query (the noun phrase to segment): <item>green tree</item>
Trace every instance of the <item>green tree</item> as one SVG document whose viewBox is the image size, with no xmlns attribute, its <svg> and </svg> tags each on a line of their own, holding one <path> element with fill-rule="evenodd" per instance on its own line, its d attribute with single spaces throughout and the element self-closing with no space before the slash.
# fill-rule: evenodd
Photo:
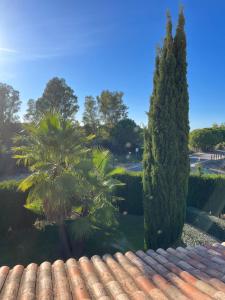
<svg viewBox="0 0 225 300">
<path fill-rule="evenodd" d="M 175 74 L 176 62 L 173 48 L 172 25 L 170 16 L 168 14 L 166 35 L 162 49 L 158 54 L 156 60 L 156 68 L 154 78 L 154 85 L 149 115 L 149 123 L 147 131 L 145 135 L 144 160 L 144 172 L 143 181 L 144 195 L 145 243 L 146 247 L 155 249 L 159 247 L 167 247 L 173 243 L 179 238 L 181 232 L 180 224 L 176 224 L 177 209 L 176 188 L 176 175 L 177 171 L 176 166 L 177 161 L 176 157 L 178 148 L 176 134 L 176 106 L 175 97 L 176 93 L 175 78 Z M 179 233 L 178 235 L 177 225 L 179 228 Z"/>
<path fill-rule="evenodd" d="M 81 247 L 80 242 L 90 232 L 92 223 L 97 221 L 105 225 L 111 225 L 115 220 L 116 207 L 113 204 L 116 199 L 113 195 L 113 190 L 120 182 L 112 178 L 114 174 L 122 170 L 117 169 L 113 170 L 110 163 L 110 156 L 108 151 L 93 150 L 86 148 L 89 141 L 76 126 L 72 120 L 65 119 L 59 114 L 48 114 L 35 124 L 33 123 L 25 124 L 25 135 L 17 136 L 23 146 L 14 147 L 15 157 L 18 161 L 26 165 L 32 173 L 20 183 L 19 189 L 23 191 L 29 190 L 29 194 L 27 200 L 27 208 L 44 215 L 48 222 L 52 222 L 58 225 L 59 230 L 59 234 L 64 256 L 67 257 L 71 256 L 72 245 L 71 240 L 68 235 L 67 228 L 65 224 L 66 219 L 75 219 L 74 226 L 75 237 L 77 242 L 75 250 Z"/>
<path fill-rule="evenodd" d="M 119 154 L 124 154 L 130 151 L 134 152 L 137 147 L 140 149 L 143 145 L 143 140 L 141 127 L 136 124 L 134 120 L 126 118 L 118 122 L 112 129 L 110 133 L 110 138 L 112 142 L 113 151 Z"/>
<path fill-rule="evenodd" d="M 19 92 L 15 90 L 12 86 L 2 83 L 0 83 L 0 135 L 1 151 L 5 150 L 9 149 L 8 148 L 11 144 L 11 140 L 13 136 L 16 131 L 14 130 L 19 126 L 16 126 L 16 122 L 18 122 L 19 118 L 17 113 L 19 112 L 21 102 L 19 96 Z"/>
<path fill-rule="evenodd" d="M 111 92 L 107 90 L 104 90 L 99 97 L 98 95 L 97 97 L 98 105 L 99 109 L 100 117 L 103 124 L 109 129 L 113 127 L 121 120 L 127 117 L 127 107 L 123 102 L 123 93 L 121 92 Z"/>
<path fill-rule="evenodd" d="M 97 130 L 99 126 L 98 111 L 96 100 L 91 96 L 86 96 L 85 99 L 84 108 L 83 119 L 83 123 L 85 127 L 86 132 L 89 134 L 97 134 Z"/>
<path fill-rule="evenodd" d="M 207 128 L 197 129 L 193 130 L 190 134 L 189 142 L 190 146 L 191 149 L 195 150 L 208 151 L 213 150 L 216 145 L 225 141 L 225 130 L 224 126 L 220 126 L 218 127 Z"/>
<path fill-rule="evenodd" d="M 64 118 L 73 119 L 75 115 L 79 108 L 77 100 L 77 96 L 74 93 L 73 89 L 67 85 L 67 84 L 63 78 L 54 77 L 48 82 L 42 96 L 36 101 L 36 108 L 38 112 L 38 113 L 43 114 L 47 112 L 48 111 L 55 111 L 59 112 L 62 116 Z"/>
<path fill-rule="evenodd" d="M 20 108 L 21 100 L 20 102 L 19 96 L 19 92 L 13 89 L 13 87 L 9 85 L 2 83 L 0 83 L 0 124 L 1 126 L 7 123 L 12 123 L 18 120 L 18 116 L 17 114 Z"/>
<path fill-rule="evenodd" d="M 27 107 L 26 114 L 24 116 L 24 120 L 29 122 L 33 122 L 33 121 L 37 120 L 38 116 L 37 115 L 38 113 L 36 109 L 36 101 L 33 99 L 29 99 L 27 103 Z"/>
<path fill-rule="evenodd" d="M 174 217 L 176 223 L 174 227 L 175 232 L 174 235 L 178 237 L 181 234 L 185 219 L 186 213 L 186 201 L 188 190 L 188 182 L 190 169 L 189 152 L 188 146 L 189 140 L 189 98 L 188 91 L 187 74 L 187 70 L 186 37 L 184 28 L 185 22 L 183 8 L 181 8 L 178 19 L 178 24 L 176 29 L 176 33 L 174 39 L 174 54 L 176 61 L 175 77 L 176 95 L 176 102 L 175 106 L 176 110 L 176 137 L 178 149 L 176 159 L 177 157 L 176 169 L 176 195 L 177 207 L 175 212 Z"/>
</svg>

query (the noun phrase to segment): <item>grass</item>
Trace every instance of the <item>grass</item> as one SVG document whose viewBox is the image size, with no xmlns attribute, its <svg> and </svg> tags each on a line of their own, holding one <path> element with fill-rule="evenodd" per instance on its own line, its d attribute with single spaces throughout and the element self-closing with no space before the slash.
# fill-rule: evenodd
<svg viewBox="0 0 225 300">
<path fill-rule="evenodd" d="M 16 264 L 21 264 L 26 265 L 32 262 L 40 263 L 46 260 L 52 262 L 60 257 L 57 228 L 54 226 L 47 226 L 42 232 L 34 228 L 27 230 L 23 230 L 16 232 L 10 232 L 6 237 L 1 239 L 0 244 L 0 266 L 5 265 L 12 266 Z M 105 230 L 94 226 L 92 235 L 86 243 L 86 248 L 84 254 L 90 257 L 95 254 L 102 255 L 106 253 L 114 253 L 118 251 L 124 252 L 128 250 L 134 250 L 143 249 L 143 242 L 144 238 L 143 229 L 143 216 L 123 215 L 119 215 L 119 226 Z M 184 244 L 190 245 L 211 243 L 216 242 L 216 239 L 189 225 L 185 224 L 183 235 L 182 237 Z"/>
</svg>

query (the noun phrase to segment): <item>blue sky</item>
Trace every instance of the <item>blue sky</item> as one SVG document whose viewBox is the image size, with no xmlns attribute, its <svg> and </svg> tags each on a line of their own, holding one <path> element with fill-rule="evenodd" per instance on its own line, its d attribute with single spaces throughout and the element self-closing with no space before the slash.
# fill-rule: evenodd
<svg viewBox="0 0 225 300">
<path fill-rule="evenodd" d="M 190 120 L 191 128 L 210 126 L 214 122 L 220 123 L 225 121 L 225 20 L 222 15 L 225 10 L 225 1 L 193 0 L 180 1 L 172 0 L 62 0 L 0 0 L 0 81 L 8 83 L 20 91 L 21 98 L 23 102 L 21 115 L 26 110 L 26 102 L 30 97 L 35 99 L 41 95 L 48 80 L 54 76 L 63 77 L 74 90 L 79 99 L 80 111 L 77 118 L 80 118 L 83 108 L 84 96 L 89 95 L 97 96 L 104 89 L 124 91 L 124 100 L 129 107 L 129 116 L 139 123 L 145 124 L 151 91 L 155 52 L 156 46 L 162 43 L 165 30 L 165 15 L 168 8 L 171 12 L 175 29 L 179 6 L 182 2 L 185 8 L 188 48 L 188 74 L 190 101 Z"/>
</svg>

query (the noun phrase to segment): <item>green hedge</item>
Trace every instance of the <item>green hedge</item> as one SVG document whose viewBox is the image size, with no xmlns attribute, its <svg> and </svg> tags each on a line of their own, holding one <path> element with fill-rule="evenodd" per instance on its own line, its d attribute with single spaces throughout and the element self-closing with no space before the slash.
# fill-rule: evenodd
<svg viewBox="0 0 225 300">
<path fill-rule="evenodd" d="M 225 213 L 225 176 L 215 175 L 190 175 L 189 180 L 189 188 L 187 200 L 187 206 L 191 206 L 211 213 L 217 216 L 221 213 Z M 118 188 L 116 194 L 117 195 L 123 197 L 125 200 L 119 202 L 119 206 L 120 212 L 126 211 L 130 214 L 134 214 L 139 215 L 143 214 L 142 193 L 142 179 L 141 172 L 133 173 L 135 172 L 129 172 L 118 176 L 118 180 L 119 179 L 127 185 Z"/>
<path fill-rule="evenodd" d="M 214 215 L 218 215 L 223 212 L 225 212 L 225 176 L 211 175 L 191 175 L 189 181 L 189 191 L 187 199 L 187 206 L 191 206 L 205 211 L 210 212 Z M 37 217 L 37 216 L 30 211 L 24 208 L 25 200 L 28 194 L 17 191 L 18 182 L 14 181 L 6 181 L 1 183 L 0 184 L 0 205 L 1 209 L 0 224 L 0 234 L 7 232 L 10 228 L 15 229 L 19 229 L 32 226 Z M 116 191 L 117 196 L 124 198 L 124 200 L 118 201 L 118 205 L 120 213 L 127 212 L 128 214 L 139 215 L 143 215 L 142 192 L 142 179 L 141 172 L 128 172 L 116 176 L 120 181 L 126 184 L 123 186 L 119 186 Z"/>
<path fill-rule="evenodd" d="M 198 176 L 200 175 L 191 175 L 189 179 L 189 190 L 187 200 L 187 206 L 191 206 L 205 211 L 210 212 L 214 215 L 218 216 L 221 213 L 225 213 L 225 176 L 209 174 Z"/>
<path fill-rule="evenodd" d="M 13 180 L 8 181 L 0 182 L 0 206 L 1 210 L 0 223 L 0 234 L 6 233 L 10 230 L 20 229 L 24 228 L 31 227 L 36 220 L 37 216 L 28 210 L 24 208 L 25 201 L 27 196 L 27 193 L 20 192 L 17 190 L 18 182 Z"/>
<path fill-rule="evenodd" d="M 119 210 L 121 213 L 126 212 L 130 214 L 137 215 L 143 215 L 142 190 L 142 173 L 140 172 L 127 172 L 123 174 L 121 174 L 116 176 L 116 178 L 125 184 L 124 186 L 120 186 L 118 187 L 116 192 L 116 196 L 123 197 L 121 198 L 125 199 L 118 202 Z"/>
</svg>

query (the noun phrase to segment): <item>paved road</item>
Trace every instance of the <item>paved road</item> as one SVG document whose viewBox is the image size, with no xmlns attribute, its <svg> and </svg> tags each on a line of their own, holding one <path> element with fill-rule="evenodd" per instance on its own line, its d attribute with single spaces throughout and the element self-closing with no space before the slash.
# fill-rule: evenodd
<svg viewBox="0 0 225 300">
<path fill-rule="evenodd" d="M 205 162 L 206 163 L 214 160 L 211 160 L 211 155 L 212 157 L 213 153 L 209 153 L 197 152 L 199 153 L 194 153 L 189 156 L 190 158 L 190 165 L 193 170 L 196 166 L 196 165 L 200 163 L 204 169 L 209 171 L 211 173 L 216 173 L 225 174 L 225 172 L 219 169 L 205 166 Z M 124 168 L 129 171 L 142 171 L 142 164 L 141 162 L 139 163 L 128 163 L 123 165 Z M 218 154 L 224 154 L 225 156 L 225 151 L 217 151 Z"/>
</svg>

